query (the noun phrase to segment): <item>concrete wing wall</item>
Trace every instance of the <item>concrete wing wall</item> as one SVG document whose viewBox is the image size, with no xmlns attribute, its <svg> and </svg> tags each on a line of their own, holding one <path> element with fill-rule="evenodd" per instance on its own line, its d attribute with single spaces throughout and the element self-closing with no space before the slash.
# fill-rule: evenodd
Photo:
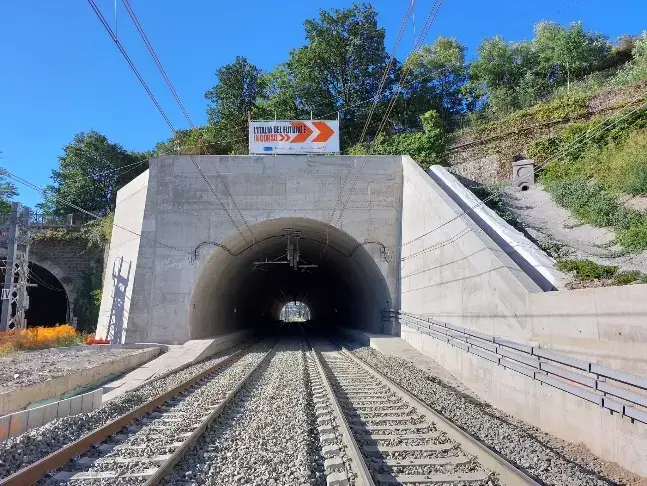
<svg viewBox="0 0 647 486">
<path fill-rule="evenodd" d="M 119 191 L 117 197 L 115 214 L 110 246 L 105 267 L 104 282 L 96 335 L 99 338 L 108 338 L 114 343 L 125 342 L 129 325 L 129 319 L 136 269 L 138 263 L 141 239 L 138 235 L 142 233 L 143 225 L 144 211 L 147 199 L 149 170 L 140 175 Z"/>
<path fill-rule="evenodd" d="M 401 309 L 412 313 L 432 316 L 437 319 L 500 336 L 530 338 L 530 329 L 524 316 L 527 294 L 542 291 L 511 259 L 506 252 L 496 245 L 415 162 L 405 155 L 403 159 L 403 189 L 401 271 Z"/>
</svg>

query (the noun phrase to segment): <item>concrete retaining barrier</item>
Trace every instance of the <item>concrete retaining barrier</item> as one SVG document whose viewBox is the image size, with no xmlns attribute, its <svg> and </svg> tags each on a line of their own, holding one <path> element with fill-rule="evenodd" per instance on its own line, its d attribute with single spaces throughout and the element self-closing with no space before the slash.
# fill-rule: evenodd
<svg viewBox="0 0 647 486">
<path fill-rule="evenodd" d="M 42 406 L 20 411 L 0 417 L 0 441 L 17 436 L 29 430 L 43 425 L 55 419 L 89 412 L 100 407 L 102 403 L 102 388 L 94 391 Z"/>
<path fill-rule="evenodd" d="M 60 397 L 67 393 L 82 387 L 96 382 L 109 375 L 120 374 L 140 366 L 158 355 L 161 350 L 157 347 L 144 349 L 137 353 L 70 374 L 53 378 L 39 383 L 0 394 L 0 414 L 7 414 L 22 410 L 31 403 L 38 402 L 42 400 Z"/>
</svg>

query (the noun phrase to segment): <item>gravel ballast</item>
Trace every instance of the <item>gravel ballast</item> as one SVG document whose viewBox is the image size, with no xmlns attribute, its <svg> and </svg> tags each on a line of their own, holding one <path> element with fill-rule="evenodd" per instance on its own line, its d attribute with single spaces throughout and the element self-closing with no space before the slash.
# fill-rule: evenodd
<svg viewBox="0 0 647 486">
<path fill-rule="evenodd" d="M 30 430 L 19 436 L 0 443 L 0 479 L 5 477 L 74 441 L 120 416 L 133 410 L 145 402 L 164 393 L 190 378 L 223 360 L 233 353 L 236 349 L 231 349 L 165 377 L 151 381 L 140 388 L 128 392 L 106 403 L 99 408 L 91 412 L 55 420 L 43 426 Z"/>
<path fill-rule="evenodd" d="M 459 392 L 436 377 L 418 368 L 408 360 L 385 355 L 370 348 L 354 345 L 353 353 L 437 411 L 459 425 L 486 444 L 496 450 L 514 464 L 521 467 L 547 484 L 558 486 L 601 486 L 618 485 L 647 486 L 647 480 L 600 459 L 582 448 L 553 437 L 498 410 L 489 405 Z"/>
<path fill-rule="evenodd" d="M 4 393 L 59 377 L 67 375 L 113 361 L 118 361 L 132 355 L 142 352 L 142 349 L 112 348 L 108 346 L 77 346 L 69 348 L 54 348 L 42 350 L 16 352 L 0 357 L 0 389 Z"/>
<path fill-rule="evenodd" d="M 277 345 L 276 354 L 256 371 L 230 405 L 203 436 L 195 447 L 189 451 L 167 484 L 226 485 L 299 485 L 317 483 L 317 465 L 312 463 L 313 443 L 309 430 L 310 421 L 308 407 L 307 373 L 302 339 L 284 339 Z"/>
<path fill-rule="evenodd" d="M 120 476 L 133 475 L 151 469 L 151 462 L 138 460 L 172 453 L 175 449 L 172 444 L 180 442 L 183 434 L 190 434 L 196 425 L 200 425 L 211 410 L 221 402 L 267 354 L 271 347 L 272 342 L 265 342 L 258 345 L 230 366 L 216 373 L 198 384 L 185 394 L 168 402 L 160 409 L 152 414 L 147 415 L 144 421 L 138 421 L 104 443 L 115 447 L 107 452 L 98 447 L 93 448 L 79 458 L 79 462 L 71 461 L 61 471 L 92 474 L 107 473 L 115 473 Z M 50 486 L 68 484 L 82 484 L 88 481 L 60 481 L 54 477 L 40 484 Z M 146 478 L 129 477 L 130 484 L 144 483 Z M 82 464 L 82 460 L 96 460 L 89 466 Z M 92 480 L 93 484 L 101 480 Z"/>
</svg>

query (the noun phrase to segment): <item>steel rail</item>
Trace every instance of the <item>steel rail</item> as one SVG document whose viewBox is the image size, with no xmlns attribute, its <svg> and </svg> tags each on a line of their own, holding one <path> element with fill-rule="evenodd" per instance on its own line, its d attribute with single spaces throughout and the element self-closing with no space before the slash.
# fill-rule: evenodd
<svg viewBox="0 0 647 486">
<path fill-rule="evenodd" d="M 202 435 L 218 417 L 229 403 L 233 400 L 255 371 L 264 363 L 273 357 L 276 352 L 277 340 L 272 347 L 260 361 L 249 370 L 235 388 L 229 392 L 225 398 L 204 420 L 192 433 L 171 455 L 165 462 L 161 464 L 152 476 L 147 479 L 143 486 L 154 486 L 159 484 L 162 479 L 172 474 L 174 468 L 183 458 L 186 453 L 196 444 Z"/>
<path fill-rule="evenodd" d="M 169 400 L 180 394 L 205 377 L 233 363 L 246 354 L 253 344 L 241 349 L 214 365 L 159 396 L 150 400 L 131 411 L 115 419 L 71 443 L 1 480 L 0 486 L 29 486 L 44 478 L 48 472 L 61 468 L 76 456 L 84 454 L 95 444 L 102 442 L 134 421 L 141 418 Z"/>
<path fill-rule="evenodd" d="M 330 402 L 334 416 L 338 425 L 338 429 L 342 436 L 342 441 L 347 447 L 346 451 L 350 457 L 353 466 L 353 472 L 357 474 L 354 485 L 359 486 L 375 486 L 374 482 L 360 448 L 354 437 L 349 425 L 342 411 L 336 396 L 329 381 L 317 352 L 304 332 L 306 342 L 311 351 L 315 365 L 319 373 Z"/>
<path fill-rule="evenodd" d="M 468 432 L 459 425 L 430 407 L 408 391 L 374 368 L 363 360 L 357 357 L 347 349 L 344 345 L 333 339 L 327 338 L 342 349 L 340 353 L 354 362 L 359 366 L 393 389 L 399 395 L 407 400 L 411 405 L 420 409 L 431 416 L 435 422 L 437 427 L 447 433 L 449 437 L 455 441 L 467 452 L 476 456 L 482 466 L 498 473 L 504 484 L 513 485 L 541 486 L 541 482 L 521 468 L 514 465 L 498 452 Z"/>
</svg>

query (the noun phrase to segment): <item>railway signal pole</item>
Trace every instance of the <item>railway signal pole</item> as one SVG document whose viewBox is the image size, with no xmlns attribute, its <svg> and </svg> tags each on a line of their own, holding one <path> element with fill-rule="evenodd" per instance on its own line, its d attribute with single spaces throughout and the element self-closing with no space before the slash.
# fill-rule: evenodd
<svg viewBox="0 0 647 486">
<path fill-rule="evenodd" d="M 29 270 L 28 262 L 31 237 L 29 229 L 31 214 L 29 208 L 23 208 L 20 219 L 19 214 L 20 204 L 13 201 L 9 221 L 6 240 L 7 246 L 7 256 L 4 267 L 5 273 L 4 284 L 2 290 L 2 312 L 0 316 L 0 332 L 12 329 L 26 329 L 26 312 L 29 307 L 29 298 L 27 293 Z"/>
</svg>

